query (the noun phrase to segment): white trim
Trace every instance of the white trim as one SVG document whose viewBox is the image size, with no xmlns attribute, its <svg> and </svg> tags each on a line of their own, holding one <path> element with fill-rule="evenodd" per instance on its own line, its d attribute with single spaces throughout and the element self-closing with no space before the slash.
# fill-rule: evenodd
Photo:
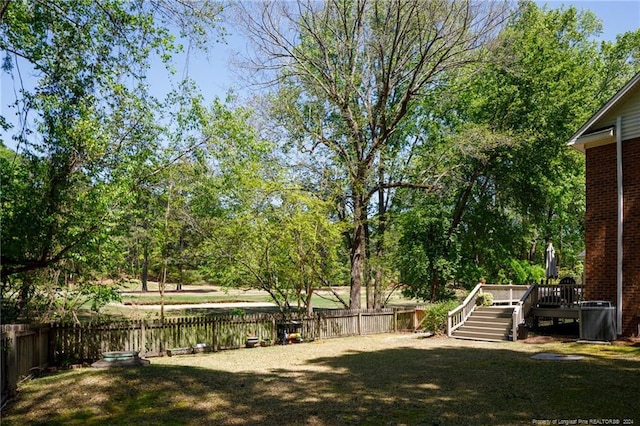
<svg viewBox="0 0 640 426">
<path fill-rule="evenodd" d="M 586 149 L 608 144 L 616 141 L 615 137 L 616 133 L 616 127 L 610 127 L 605 129 L 601 130 L 581 136 L 574 140 L 569 143 L 569 147 L 570 146 L 579 151 L 584 153 Z"/>
<path fill-rule="evenodd" d="M 617 232 L 617 271 L 616 275 L 617 287 L 617 334 L 622 335 L 622 302 L 623 270 L 623 242 L 624 220 L 624 195 L 623 178 L 622 155 L 622 136 L 620 131 L 622 124 L 622 117 L 618 115 L 616 123 L 617 133 L 616 139 L 617 161 L 617 187 L 618 191 Z"/>
<path fill-rule="evenodd" d="M 631 90 L 640 80 L 640 71 L 621 89 L 599 110 L 570 138 L 568 144 L 571 145 L 575 145 L 576 141 L 596 122 L 601 118 Z"/>
</svg>

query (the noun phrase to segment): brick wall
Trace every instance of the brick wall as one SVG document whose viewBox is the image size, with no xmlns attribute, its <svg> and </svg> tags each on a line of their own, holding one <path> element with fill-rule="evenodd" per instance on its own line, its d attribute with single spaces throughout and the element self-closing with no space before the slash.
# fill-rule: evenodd
<svg viewBox="0 0 640 426">
<path fill-rule="evenodd" d="M 586 283 L 585 300 L 605 300 L 616 304 L 617 238 L 617 193 L 616 144 L 611 144 L 587 149 L 586 156 L 586 248 L 585 271 Z M 640 258 L 638 254 L 640 250 L 640 167 L 640 139 L 623 142 L 623 170 L 625 197 L 624 213 L 625 225 L 623 236 L 623 335 L 637 334 L 637 317 L 640 304 Z"/>
<path fill-rule="evenodd" d="M 640 138 L 623 142 L 623 169 L 624 199 L 623 264 L 623 335 L 638 334 L 638 316 L 640 308 Z"/>
</svg>

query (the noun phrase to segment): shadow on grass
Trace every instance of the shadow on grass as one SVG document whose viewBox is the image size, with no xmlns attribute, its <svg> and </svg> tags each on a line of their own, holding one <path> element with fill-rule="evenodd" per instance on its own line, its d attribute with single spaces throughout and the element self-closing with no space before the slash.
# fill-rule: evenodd
<svg viewBox="0 0 640 426">
<path fill-rule="evenodd" d="M 306 370 L 289 370 L 283 358 L 283 368 L 260 374 L 234 373 L 201 368 L 154 365 L 141 369 L 84 370 L 72 371 L 40 379 L 25 388 L 17 401 L 3 417 L 2 425 L 25 424 L 69 425 L 170 424 L 303 424 L 316 425 L 377 424 L 496 424 L 500 425 L 531 424 L 533 419 L 634 419 L 640 407 L 640 362 L 632 359 L 613 359 L 591 356 L 577 362 L 532 361 L 529 353 L 503 349 L 481 349 L 444 346 L 431 349 L 404 348 L 317 358 L 306 364 Z M 215 353 L 210 362 L 215 366 Z"/>
</svg>

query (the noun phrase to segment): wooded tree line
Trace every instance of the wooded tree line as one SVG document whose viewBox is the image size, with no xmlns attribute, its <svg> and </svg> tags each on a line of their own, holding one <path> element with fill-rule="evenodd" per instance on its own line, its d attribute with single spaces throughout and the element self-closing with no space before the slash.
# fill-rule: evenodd
<svg viewBox="0 0 640 426">
<path fill-rule="evenodd" d="M 482 277 L 491 282 L 529 283 L 544 277 L 544 249 L 551 240 L 560 254 L 564 274 L 580 275 L 578 255 L 584 248 L 584 159 L 565 145 L 572 133 L 639 69 L 640 31 L 619 35 L 615 42 L 596 40 L 603 27 L 595 15 L 572 8 L 548 9 L 529 2 L 438 0 L 249 2 L 232 5 L 205 2 L 41 0 L 33 2 L 0 0 L 0 46 L 3 51 L 3 79 L 13 79 L 17 100 L 0 119 L 5 138 L 0 148 L 1 258 L 3 320 L 67 317 L 89 299 L 95 308 L 116 297 L 120 279 L 158 280 L 161 286 L 200 282 L 265 289 L 283 310 L 310 309 L 314 289 L 349 285 L 352 291 L 343 306 L 359 309 L 363 290 L 367 307 L 381 307 L 392 288 L 430 302 L 448 298 L 454 286 L 471 287 Z M 242 102 L 232 97 L 205 105 L 195 81 L 178 82 L 164 99 L 153 97 L 147 81 L 153 56 L 161 57 L 167 67 L 181 48 L 176 32 L 204 50 L 223 35 L 225 19 L 237 20 L 256 49 L 243 65 L 260 88 L 255 97 Z M 34 84 L 23 84 L 25 71 L 36 75 Z"/>
</svg>

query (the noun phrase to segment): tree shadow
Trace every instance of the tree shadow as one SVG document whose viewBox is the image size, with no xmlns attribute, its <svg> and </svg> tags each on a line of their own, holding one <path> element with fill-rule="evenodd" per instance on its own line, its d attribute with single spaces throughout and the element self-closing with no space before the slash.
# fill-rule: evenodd
<svg viewBox="0 0 640 426">
<path fill-rule="evenodd" d="M 3 418 L 3 424 L 91 425 L 148 424 L 265 424 L 281 425 L 410 424 L 531 424 L 533 419 L 632 419 L 640 402 L 640 361 L 592 356 L 576 362 L 538 361 L 530 358 L 530 353 L 501 349 L 445 347 L 431 349 L 397 348 L 373 352 L 352 352 L 342 356 L 316 358 L 295 369 L 287 368 L 288 359 L 282 359 L 283 367 L 261 374 L 229 372 L 203 368 L 157 365 L 134 369 L 80 370 L 43 378 L 39 386 L 26 390 Z M 215 354 L 210 354 L 211 364 L 215 366 Z"/>
</svg>

